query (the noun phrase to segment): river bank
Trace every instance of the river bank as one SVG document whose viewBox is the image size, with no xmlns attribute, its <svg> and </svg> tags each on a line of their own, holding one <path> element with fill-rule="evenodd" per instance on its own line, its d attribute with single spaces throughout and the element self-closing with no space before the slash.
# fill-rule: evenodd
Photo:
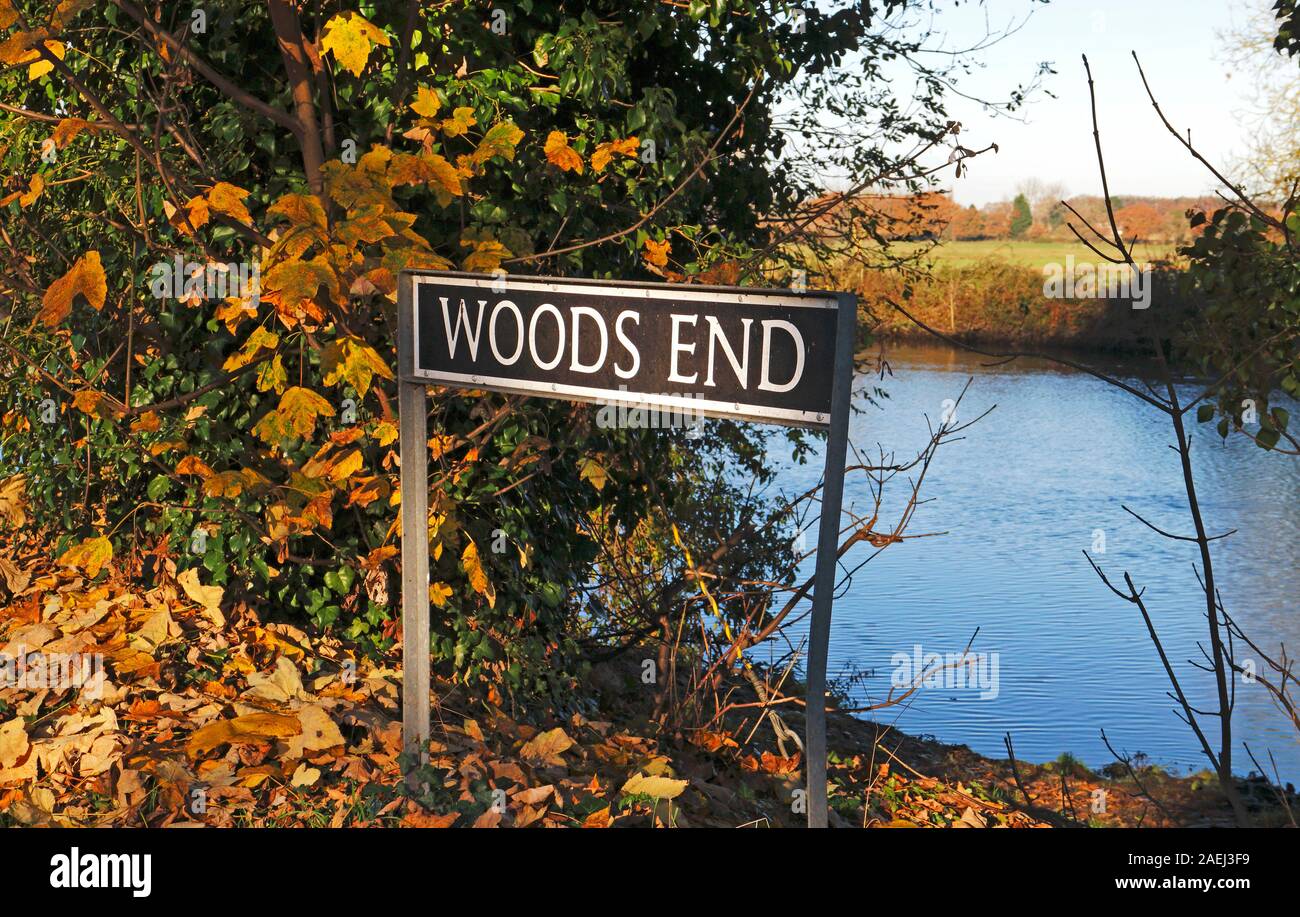
<svg viewBox="0 0 1300 917">
<path fill-rule="evenodd" d="M 595 666 L 563 714 L 549 704 L 527 709 L 485 686 L 479 691 L 440 678 L 433 682 L 434 734 L 412 790 L 402 777 L 400 672 L 385 661 L 356 656 L 338 638 L 271 621 L 187 575 L 135 581 L 112 565 L 91 581 L 39 557 L 7 555 L 0 576 L 0 642 L 11 656 L 20 647 L 26 661 L 68 653 L 95 654 L 103 664 L 88 684 L 18 683 L 0 687 L 0 824 L 64 826 L 326 826 L 501 827 L 798 826 L 803 763 L 796 745 L 783 748 L 769 714 L 778 708 L 784 727 L 803 733 L 798 703 L 755 706 L 752 680 L 725 684 L 733 704 L 726 714 L 701 727 L 655 718 L 653 696 L 632 659 Z M 842 827 L 1046 827 L 1058 825 L 1222 825 L 1225 814 L 1212 784 L 1147 768 L 1107 777 L 1064 762 L 1042 765 L 1004 762 L 833 712 L 829 726 L 832 823 Z M 1261 816 L 1278 823 L 1282 815 L 1261 809 Z"/>
<path fill-rule="evenodd" d="M 856 291 L 862 310 L 862 322 L 879 337 L 897 340 L 933 340 L 935 336 L 916 322 L 960 342 L 1009 348 L 1089 349 L 1121 353 L 1148 352 L 1152 322 L 1170 323 L 1185 315 L 1190 306 L 1179 286 L 1179 272 L 1169 268 L 1157 268 L 1116 296 L 1118 281 L 1097 281 L 1095 271 L 1086 283 L 1081 265 L 1031 265 L 994 258 L 987 261 L 936 265 L 929 275 L 912 276 L 899 271 L 868 271 L 849 266 L 832 273 L 834 288 Z"/>
</svg>

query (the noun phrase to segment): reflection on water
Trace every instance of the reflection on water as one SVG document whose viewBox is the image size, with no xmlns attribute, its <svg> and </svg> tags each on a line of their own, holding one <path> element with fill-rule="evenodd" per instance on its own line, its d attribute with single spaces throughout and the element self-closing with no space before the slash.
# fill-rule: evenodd
<svg viewBox="0 0 1300 917">
<path fill-rule="evenodd" d="M 922 505 L 909 532 L 948 533 L 892 546 L 859 571 L 834 606 L 830 673 L 870 672 L 852 691 L 859 705 L 884 698 L 893 674 L 917 653 L 959 653 L 979 627 L 973 651 L 996 657 L 997 691 L 974 685 L 925 687 L 900 707 L 876 715 L 907 732 L 968 744 L 981 753 L 1005 758 L 1002 733 L 1012 732 L 1018 757 L 1048 761 L 1067 751 L 1094 767 L 1112 760 L 1099 735 L 1102 728 L 1116 748 L 1180 770 L 1207 767 L 1189 729 L 1175 717 L 1166 676 L 1137 609 L 1106 590 L 1081 553 L 1086 549 L 1117 583 L 1128 570 L 1145 595 L 1154 623 L 1195 707 L 1214 709 L 1213 679 L 1187 660 L 1199 660 L 1208 632 L 1193 563 L 1199 564 L 1196 544 L 1162 539 L 1120 508 L 1125 504 L 1165 531 L 1190 534 L 1185 491 L 1167 417 L 1089 375 L 1027 360 L 989 368 L 978 357 L 948 348 L 909 345 L 892 347 L 887 355 L 895 375 L 882 383 L 890 396 L 879 408 L 866 405 L 853 422 L 852 443 L 868 454 L 881 445 L 901 458 L 913 456 L 928 440 L 924 414 L 936 421 L 970 376 L 975 378 L 957 419 L 971 419 L 993 404 L 997 410 L 966 432 L 965 441 L 942 448 L 926 479 Z M 1221 441 L 1211 428 L 1194 424 L 1193 457 L 1202 511 L 1209 531 L 1240 530 L 1213 545 L 1217 578 L 1227 609 L 1262 649 L 1300 651 L 1298 536 L 1300 529 L 1300 460 L 1260 450 L 1243 436 Z M 1271 749 L 1285 780 L 1300 780 L 1300 744 L 1259 684 L 1236 683 L 1234 770 L 1252 769 L 1240 743 L 1244 739 L 1263 762 Z M 792 491 L 812 484 L 821 472 L 820 459 L 792 467 L 774 439 L 773 455 L 785 469 L 780 484 Z M 872 496 L 865 480 L 849 478 L 845 505 L 869 510 Z M 909 485 L 900 481 L 886 500 L 882 520 L 892 521 Z M 1134 368 L 1109 359 L 1105 371 L 1126 377 Z M 849 559 L 850 568 L 870 550 L 861 545 Z"/>
</svg>

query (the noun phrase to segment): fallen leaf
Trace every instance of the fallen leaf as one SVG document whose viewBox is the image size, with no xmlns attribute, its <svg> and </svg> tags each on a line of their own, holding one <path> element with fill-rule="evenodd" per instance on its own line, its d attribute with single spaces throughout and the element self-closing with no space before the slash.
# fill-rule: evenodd
<svg viewBox="0 0 1300 917">
<path fill-rule="evenodd" d="M 644 795 L 659 799 L 672 799 L 681 794 L 687 786 L 689 781 L 657 776 L 647 776 L 638 772 L 631 777 L 621 788 L 621 793 L 625 795 Z"/>
</svg>

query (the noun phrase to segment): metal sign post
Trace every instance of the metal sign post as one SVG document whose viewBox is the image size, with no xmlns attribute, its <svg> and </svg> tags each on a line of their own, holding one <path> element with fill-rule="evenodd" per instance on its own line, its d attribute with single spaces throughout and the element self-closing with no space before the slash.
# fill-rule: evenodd
<svg viewBox="0 0 1300 917">
<path fill-rule="evenodd" d="M 427 519 L 427 385 L 443 385 L 714 417 L 829 429 L 808 650 L 806 728 L 807 815 L 810 828 L 827 826 L 825 681 L 847 442 L 857 302 L 852 294 L 435 272 L 403 271 L 398 287 L 398 363 L 401 487 L 404 748 L 416 763 L 425 761 L 430 730 L 430 618 Z"/>
</svg>

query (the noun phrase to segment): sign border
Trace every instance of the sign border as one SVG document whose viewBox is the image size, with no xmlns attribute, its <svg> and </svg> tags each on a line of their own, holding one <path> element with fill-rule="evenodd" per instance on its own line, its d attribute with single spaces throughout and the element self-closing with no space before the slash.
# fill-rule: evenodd
<svg viewBox="0 0 1300 917">
<path fill-rule="evenodd" d="M 402 380 L 465 387 L 480 387 L 516 395 L 558 398 L 572 401 L 634 407 L 667 407 L 721 419 L 737 419 L 824 430 L 830 426 L 830 413 L 770 407 L 739 402 L 660 393 L 616 392 L 608 389 L 562 383 L 526 383 L 522 380 L 475 374 L 418 369 L 419 325 L 413 322 L 410 339 L 413 362 Z M 716 302 L 721 295 L 729 305 L 762 304 L 801 308 L 839 309 L 838 294 L 815 290 L 803 292 L 773 288 L 755 288 L 539 277 L 524 275 L 491 275 L 406 269 L 399 273 L 399 285 L 408 274 L 413 282 L 412 294 L 421 283 L 440 283 L 479 289 L 503 283 L 515 289 L 533 292 L 563 292 L 565 287 L 591 287 L 590 293 L 644 300 L 675 299 L 680 301 L 705 300 Z M 410 309 L 419 299 L 414 296 Z"/>
</svg>

